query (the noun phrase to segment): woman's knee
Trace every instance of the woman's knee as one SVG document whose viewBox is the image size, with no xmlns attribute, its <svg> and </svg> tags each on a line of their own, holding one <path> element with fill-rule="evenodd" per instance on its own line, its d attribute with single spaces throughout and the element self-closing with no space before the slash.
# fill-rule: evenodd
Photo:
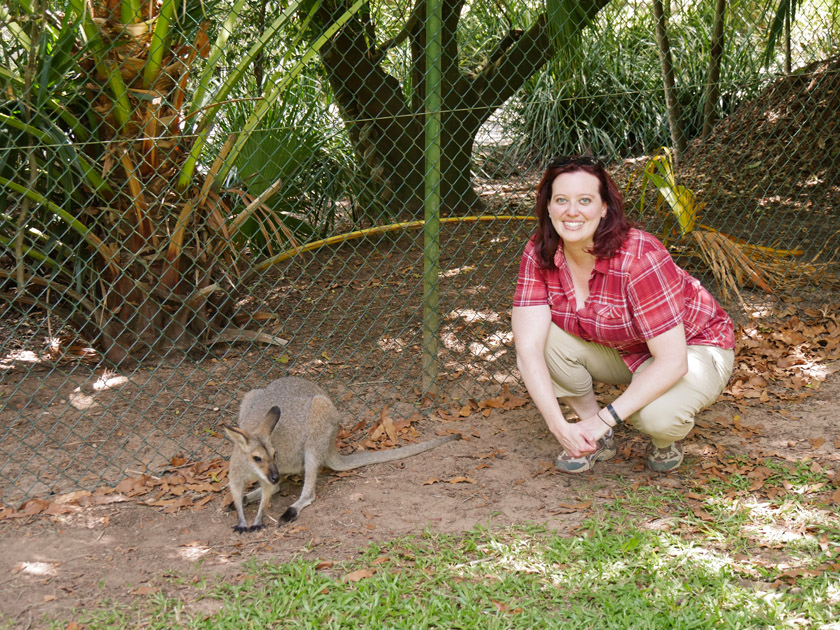
<svg viewBox="0 0 840 630">
<path fill-rule="evenodd" d="M 691 430 L 694 425 L 694 414 L 693 410 L 672 406 L 662 399 L 658 399 L 640 410 L 631 418 L 631 422 L 637 430 L 651 437 L 662 445 L 683 439 Z"/>
</svg>

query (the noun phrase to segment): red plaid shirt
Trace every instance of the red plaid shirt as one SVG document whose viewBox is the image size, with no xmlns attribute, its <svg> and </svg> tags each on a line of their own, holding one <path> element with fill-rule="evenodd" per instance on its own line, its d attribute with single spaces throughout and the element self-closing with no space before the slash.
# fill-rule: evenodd
<svg viewBox="0 0 840 630">
<path fill-rule="evenodd" d="M 685 328 L 687 344 L 713 346 L 730 349 L 735 346 L 733 322 L 710 293 L 694 278 L 675 264 L 666 248 L 654 236 L 632 228 L 625 242 L 611 259 L 598 259 L 590 280 L 590 295 L 582 309 L 577 310 L 571 274 L 567 266 L 562 246 L 558 247 L 554 260 L 555 268 L 546 269 L 541 266 L 534 252 L 533 239 L 528 242 L 523 253 L 513 305 L 517 308 L 549 304 L 553 322 L 563 330 L 584 340 L 615 348 L 632 372 L 651 356 L 646 341 L 663 333 L 682 323 Z"/>
</svg>

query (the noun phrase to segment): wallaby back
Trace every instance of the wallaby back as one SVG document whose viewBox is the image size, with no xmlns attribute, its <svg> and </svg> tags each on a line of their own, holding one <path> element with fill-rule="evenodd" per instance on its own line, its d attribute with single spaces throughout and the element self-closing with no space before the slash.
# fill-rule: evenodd
<svg viewBox="0 0 840 630">
<path fill-rule="evenodd" d="M 334 445 L 340 418 L 337 411 L 322 388 L 310 381 L 297 377 L 287 377 L 273 381 L 263 389 L 252 390 L 246 394 L 240 406 L 239 426 L 244 429 L 261 426 L 266 412 L 274 406 L 281 408 L 281 417 L 271 434 L 271 440 L 275 448 L 275 461 L 280 475 L 296 474 L 304 471 L 306 452 L 310 451 L 325 465 L 329 445 Z"/>
</svg>

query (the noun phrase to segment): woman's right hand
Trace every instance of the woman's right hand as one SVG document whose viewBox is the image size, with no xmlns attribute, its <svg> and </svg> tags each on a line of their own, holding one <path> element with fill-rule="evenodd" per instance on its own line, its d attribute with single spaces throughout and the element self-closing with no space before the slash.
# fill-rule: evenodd
<svg viewBox="0 0 840 630">
<path fill-rule="evenodd" d="M 580 423 L 569 423 L 564 421 L 561 426 L 554 426 L 548 425 L 550 430 L 567 454 L 573 457 L 579 457 L 592 452 L 596 450 L 598 437 L 594 437 L 586 427 Z"/>
</svg>

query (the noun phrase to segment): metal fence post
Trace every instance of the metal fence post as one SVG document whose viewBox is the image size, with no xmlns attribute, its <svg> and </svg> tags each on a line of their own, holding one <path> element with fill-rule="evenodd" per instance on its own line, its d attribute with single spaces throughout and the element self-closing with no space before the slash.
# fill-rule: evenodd
<svg viewBox="0 0 840 630">
<path fill-rule="evenodd" d="M 424 245 L 422 381 L 424 391 L 436 394 L 438 390 L 437 379 L 439 370 L 438 357 L 439 340 L 438 333 L 440 319 L 439 308 L 439 287 L 440 221 L 441 145 L 440 141 L 442 100 L 440 59 L 442 52 L 441 38 L 442 20 L 442 9 L 440 0 L 428 0 L 426 15 L 426 36 L 425 155 L 424 206 L 425 210 Z"/>
</svg>

